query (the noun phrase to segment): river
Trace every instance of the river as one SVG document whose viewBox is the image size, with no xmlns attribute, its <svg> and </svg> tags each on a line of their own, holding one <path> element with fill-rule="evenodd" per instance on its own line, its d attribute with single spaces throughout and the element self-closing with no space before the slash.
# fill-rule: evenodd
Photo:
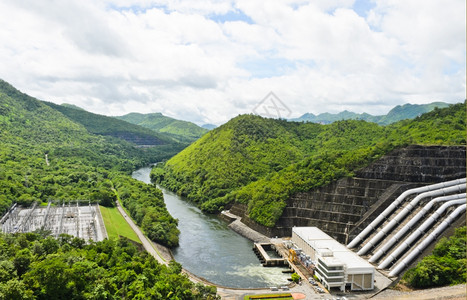
<svg viewBox="0 0 467 300">
<path fill-rule="evenodd" d="M 256 288 L 285 285 L 290 274 L 283 274 L 284 268 L 270 267 L 263 267 L 252 250 L 253 243 L 230 229 L 227 223 L 216 216 L 203 214 L 197 207 L 173 193 L 162 188 L 165 203 L 170 214 L 179 220 L 180 240 L 180 246 L 172 250 L 175 258 L 188 271 L 218 285 L 236 288 Z M 146 183 L 150 183 L 150 167 L 144 167 L 132 173 L 132 177 Z"/>
</svg>

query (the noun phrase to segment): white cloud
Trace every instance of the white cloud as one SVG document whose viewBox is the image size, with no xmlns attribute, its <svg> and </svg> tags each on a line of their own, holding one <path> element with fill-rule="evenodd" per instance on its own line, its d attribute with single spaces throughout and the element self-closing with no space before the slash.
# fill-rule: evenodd
<svg viewBox="0 0 467 300">
<path fill-rule="evenodd" d="M 165 0 L 45 1 L 3 0 L 0 5 L 0 77 L 33 96 L 58 103 L 68 102 L 97 113 L 119 115 L 131 112 L 161 112 L 170 116 L 202 123 L 222 123 L 240 113 L 248 113 L 272 90 L 298 116 L 306 112 L 337 112 L 345 109 L 376 114 L 385 113 L 395 105 L 407 102 L 422 103 L 437 101 L 459 102 L 465 98 L 465 31 L 465 0 L 433 1 L 406 1 L 384 0 L 358 5 L 370 8 L 365 18 L 353 11 L 355 0 L 313 1 L 287 0 L 278 1 L 236 0 L 169 1 Z"/>
</svg>

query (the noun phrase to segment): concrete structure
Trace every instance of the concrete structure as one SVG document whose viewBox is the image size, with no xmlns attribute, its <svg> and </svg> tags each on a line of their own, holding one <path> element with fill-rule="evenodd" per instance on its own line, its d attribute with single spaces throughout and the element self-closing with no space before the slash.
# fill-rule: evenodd
<svg viewBox="0 0 467 300">
<path fill-rule="evenodd" d="M 342 292 L 346 289 L 355 290 L 374 290 L 375 268 L 369 263 L 316 227 L 294 227 L 292 230 L 292 242 L 306 254 L 310 256 L 311 259 L 315 264 L 316 275 L 325 286 L 329 289 L 334 288 L 339 288 Z"/>
<path fill-rule="evenodd" d="M 293 227 L 315 226 L 319 228 L 338 241 L 345 244 L 351 241 L 387 208 L 404 191 L 422 186 L 466 177 L 466 146 L 425 146 L 414 145 L 403 148 L 395 149 L 366 167 L 355 171 L 355 178 L 343 178 L 327 185 L 304 192 L 299 192 L 293 195 L 288 199 L 282 215 L 276 223 L 275 227 L 266 227 L 258 224 L 248 218 L 248 205 L 236 203 L 230 208 L 231 212 L 241 217 L 244 224 L 269 237 L 280 236 L 290 236 Z"/>
<path fill-rule="evenodd" d="M 34 203 L 32 207 L 26 208 L 15 206 L 2 218 L 0 223 L 2 231 L 6 233 L 27 232 L 31 232 L 41 230 L 50 231 L 52 236 L 57 237 L 61 234 L 67 234 L 87 240 L 100 241 L 108 237 L 105 228 L 98 206 L 86 202 L 78 202 L 58 203 L 54 206 L 50 202 L 47 207 L 39 206 Z"/>
<path fill-rule="evenodd" d="M 285 266 L 289 266 L 287 260 L 281 257 L 274 247 L 274 245 L 270 243 L 255 243 L 253 247 L 253 250 L 261 262 L 264 267 Z M 271 257 L 270 253 L 274 253 L 274 257 Z"/>
</svg>

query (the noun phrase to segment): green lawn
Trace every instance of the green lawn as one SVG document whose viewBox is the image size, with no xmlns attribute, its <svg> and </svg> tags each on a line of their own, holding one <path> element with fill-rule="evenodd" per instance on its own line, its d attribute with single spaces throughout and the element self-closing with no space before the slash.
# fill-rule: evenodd
<svg viewBox="0 0 467 300">
<path fill-rule="evenodd" d="M 135 232 L 134 232 L 126 221 L 120 213 L 116 207 L 109 208 L 103 206 L 99 206 L 105 225 L 109 238 L 118 238 L 118 236 L 123 236 L 136 242 L 141 243 Z"/>
</svg>

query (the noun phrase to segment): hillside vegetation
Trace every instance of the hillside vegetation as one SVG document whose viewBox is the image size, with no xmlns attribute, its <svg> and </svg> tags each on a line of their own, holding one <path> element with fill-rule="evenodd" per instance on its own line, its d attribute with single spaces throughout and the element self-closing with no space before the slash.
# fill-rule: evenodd
<svg viewBox="0 0 467 300">
<path fill-rule="evenodd" d="M 155 132 L 149 129 L 114 118 L 88 112 L 82 109 L 68 105 L 58 105 L 48 102 L 43 103 L 60 112 L 73 121 L 84 126 L 89 133 L 120 139 L 139 146 L 143 146 L 147 155 L 152 157 L 152 162 L 167 159 L 179 152 L 189 144 L 187 143 L 181 143 L 169 135 Z M 114 143 L 120 143 L 117 139 Z"/>
<path fill-rule="evenodd" d="M 230 203 L 237 202 L 247 204 L 249 217 L 258 223 L 270 227 L 274 226 L 281 215 L 287 200 L 294 193 L 308 190 L 327 184 L 344 176 L 351 176 L 353 171 L 366 165 L 395 148 L 411 144 L 465 145 L 465 102 L 442 109 L 436 108 L 431 112 L 411 120 L 405 120 L 385 127 L 372 123 L 354 120 L 340 121 L 327 125 L 308 123 L 287 122 L 283 120 L 266 119 L 258 116 L 248 115 L 239 116 L 218 128 L 211 131 L 163 165 L 158 165 L 151 173 L 152 180 L 159 183 L 197 203 L 205 212 L 216 213 Z"/>
<path fill-rule="evenodd" d="M 402 282 L 416 288 L 424 288 L 458 284 L 466 282 L 467 267 L 466 252 L 467 235 L 465 226 L 456 229 L 455 234 L 449 238 L 442 238 L 436 245 L 431 255 L 425 257 L 418 263 L 416 267 L 407 271 L 402 278 Z"/>
<path fill-rule="evenodd" d="M 196 140 L 209 130 L 201 127 L 200 127 L 193 123 L 175 119 L 165 116 L 160 113 L 141 114 L 139 113 L 131 113 L 116 118 L 147 128 L 156 132 L 168 134 L 175 139 L 182 142 L 192 142 Z"/>
<path fill-rule="evenodd" d="M 155 186 L 143 184 L 127 175 L 138 166 L 142 166 L 154 161 L 153 155 L 123 140 L 92 134 L 84 126 L 44 103 L 20 92 L 4 81 L 0 81 L 0 214 L 4 213 L 14 202 L 24 205 L 28 205 L 35 201 L 44 202 L 51 200 L 89 200 L 111 207 L 119 196 L 137 222 L 149 235 L 154 240 L 168 246 L 178 245 L 178 232 L 176 220 L 170 216 L 165 206 L 161 192 Z"/>
<path fill-rule="evenodd" d="M 336 114 L 326 113 L 315 115 L 311 113 L 307 113 L 298 118 L 291 120 L 294 121 L 300 121 L 320 123 L 325 124 L 329 124 L 336 121 L 345 120 L 363 120 L 376 123 L 382 125 L 388 125 L 406 119 L 412 119 L 421 115 L 422 114 L 432 111 L 436 107 L 441 108 L 445 108 L 449 106 L 449 103 L 439 102 L 434 102 L 429 104 L 409 104 L 399 105 L 390 110 L 387 115 L 379 115 L 375 116 L 367 113 L 362 113 L 362 114 L 346 111 L 341 112 Z"/>
<path fill-rule="evenodd" d="M 105 240 L 101 242 L 85 244 L 83 240 L 66 235 L 62 235 L 57 239 L 46 237 L 36 233 L 27 233 L 12 235 L 0 234 L 0 299 L 16 300 L 21 299 L 28 300 L 39 299 L 153 299 L 220 299 L 216 294 L 216 288 L 192 283 L 186 276 L 181 274 L 181 267 L 177 262 L 172 262 L 167 266 L 161 265 L 150 255 L 146 252 L 140 251 L 126 239 L 112 240 Z"/>
</svg>

